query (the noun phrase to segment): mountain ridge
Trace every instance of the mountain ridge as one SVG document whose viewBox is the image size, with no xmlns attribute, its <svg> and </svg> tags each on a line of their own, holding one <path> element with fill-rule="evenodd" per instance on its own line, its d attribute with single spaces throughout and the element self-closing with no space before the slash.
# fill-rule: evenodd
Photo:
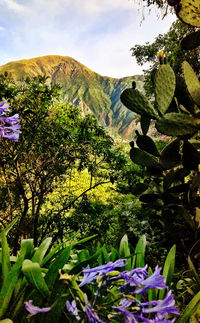
<svg viewBox="0 0 200 323">
<path fill-rule="evenodd" d="M 76 60 L 68 56 L 52 55 L 47 55 L 30 59 L 25 59 L 9 62 L 1 66 L 0 67 L 0 73 L 8 72 L 19 81 L 28 76 L 33 77 L 39 75 L 44 75 L 48 76 L 50 81 L 61 85 L 63 92 L 63 98 L 67 101 L 82 107 L 84 113 L 93 113 L 97 118 L 100 124 L 113 129 L 125 138 L 129 138 L 133 132 L 135 127 L 134 114 L 123 106 L 120 101 L 120 94 L 125 88 L 131 86 L 132 81 L 136 81 L 140 90 L 142 87 L 142 83 L 143 77 L 136 75 L 131 77 L 115 78 L 100 75 Z"/>
</svg>

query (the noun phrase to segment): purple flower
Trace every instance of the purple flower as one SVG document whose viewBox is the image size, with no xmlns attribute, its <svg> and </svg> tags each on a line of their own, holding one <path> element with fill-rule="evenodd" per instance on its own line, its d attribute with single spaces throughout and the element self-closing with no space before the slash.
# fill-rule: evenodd
<svg viewBox="0 0 200 323">
<path fill-rule="evenodd" d="M 5 104 L 8 102 L 4 100 L 4 102 L 3 100 L 0 104 L 0 116 L 3 115 L 4 115 L 5 111 L 8 111 L 9 107 L 9 105 Z"/>
<path fill-rule="evenodd" d="M 2 117 L 2 114 L 3 116 L 6 110 L 7 112 L 9 107 L 6 103 L 6 101 L 2 101 L 4 102 L 0 103 L 0 138 L 4 137 L 14 141 L 18 141 L 20 132 L 19 130 L 21 126 L 20 127 L 19 120 L 19 115 L 17 114 L 14 115 L 9 117 L 9 116 L 5 115 L 7 116 Z"/>
<path fill-rule="evenodd" d="M 168 287 L 165 284 L 165 277 L 162 275 L 160 275 L 160 272 L 162 268 L 157 266 L 153 274 L 149 277 L 145 279 L 140 281 L 140 285 L 138 286 L 144 286 L 144 287 L 135 291 L 136 295 L 137 294 L 144 292 L 147 289 L 157 288 L 158 289 L 163 289 Z"/>
<path fill-rule="evenodd" d="M 86 314 L 88 322 L 95 323 L 106 323 L 106 321 L 102 320 L 104 319 L 99 318 L 98 314 L 92 309 L 91 308 L 88 303 L 87 301 L 85 305 L 86 313 Z"/>
<path fill-rule="evenodd" d="M 30 313 L 30 316 L 33 316 L 39 313 L 43 313 L 48 312 L 51 310 L 51 307 L 44 308 L 40 308 L 36 306 L 35 307 L 32 303 L 32 300 L 30 300 L 24 303 L 25 305 L 26 310 Z"/>
<path fill-rule="evenodd" d="M 147 269 L 147 265 L 143 268 L 138 268 L 131 271 L 125 271 L 121 272 L 118 276 L 111 278 L 114 279 L 121 279 L 125 280 L 127 284 L 123 285 L 125 286 L 120 287 L 120 289 L 124 289 L 129 286 L 142 286 L 142 283 L 141 283 L 148 274 Z"/>
<path fill-rule="evenodd" d="M 171 292 L 172 291 L 168 291 L 166 297 L 162 300 L 156 300 L 151 302 L 141 303 L 142 309 L 142 313 L 155 313 L 157 314 L 156 318 L 160 320 L 165 318 L 168 314 L 179 314 L 179 312 L 177 308 L 175 307 L 175 303 L 174 298 Z M 146 308 L 146 306 L 150 306 L 150 305 L 154 307 Z"/>
<path fill-rule="evenodd" d="M 68 311 L 70 314 L 75 316 L 77 320 L 80 320 L 80 316 L 78 314 L 78 310 L 76 305 L 76 301 L 74 299 L 71 304 L 68 300 L 66 303 L 66 307 Z"/>
<path fill-rule="evenodd" d="M 122 267 L 126 265 L 126 259 L 120 259 L 114 262 L 110 262 L 104 265 L 99 266 L 92 268 L 89 267 L 89 266 L 85 269 L 83 269 L 83 273 L 84 275 L 83 280 L 79 285 L 79 287 L 81 287 L 86 284 L 90 284 L 93 280 L 100 276 L 105 275 L 110 272 L 114 270 L 117 267 Z"/>
</svg>

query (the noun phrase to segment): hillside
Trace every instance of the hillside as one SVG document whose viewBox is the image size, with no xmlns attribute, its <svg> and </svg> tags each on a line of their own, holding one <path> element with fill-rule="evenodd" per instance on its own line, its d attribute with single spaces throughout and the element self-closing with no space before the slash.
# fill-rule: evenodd
<svg viewBox="0 0 200 323">
<path fill-rule="evenodd" d="M 117 132 L 125 138 L 129 138 L 131 135 L 135 126 L 134 118 L 134 114 L 130 111 L 123 107 L 119 99 L 121 93 L 126 87 L 130 87 L 133 80 L 137 81 L 137 87 L 142 88 L 142 76 L 125 77 L 120 79 L 102 76 L 99 74 L 94 72 L 82 64 L 70 57 L 64 56 L 51 55 L 30 59 L 26 59 L 8 63 L 4 65 L 0 66 L 0 73 L 9 72 L 18 80 L 22 80 L 26 76 L 48 75 L 50 81 L 58 83 L 62 86 L 64 99 L 76 105 L 82 106 L 84 113 L 93 113 L 101 124 L 110 128 L 115 132 Z"/>
</svg>

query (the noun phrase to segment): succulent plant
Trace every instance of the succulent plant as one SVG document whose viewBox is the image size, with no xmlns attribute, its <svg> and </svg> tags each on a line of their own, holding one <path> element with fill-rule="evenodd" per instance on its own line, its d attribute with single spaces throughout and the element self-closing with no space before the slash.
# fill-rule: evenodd
<svg viewBox="0 0 200 323">
<path fill-rule="evenodd" d="M 175 7 L 176 14 L 179 19 L 185 23 L 196 27 L 200 27 L 200 1 L 198 0 L 180 0 L 176 6 Z"/>
</svg>

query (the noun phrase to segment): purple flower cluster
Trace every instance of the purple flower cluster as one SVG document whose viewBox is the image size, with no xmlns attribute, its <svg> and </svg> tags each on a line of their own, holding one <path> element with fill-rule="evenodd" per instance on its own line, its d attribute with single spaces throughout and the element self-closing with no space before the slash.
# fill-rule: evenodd
<svg viewBox="0 0 200 323">
<path fill-rule="evenodd" d="M 83 269 L 83 272 L 84 276 L 82 281 L 79 285 L 79 287 L 81 287 L 86 284 L 90 284 L 93 280 L 97 279 L 99 276 L 103 276 L 112 271 L 116 268 L 119 267 L 124 267 L 126 264 L 126 259 L 120 259 L 114 262 L 110 262 L 104 265 L 98 266 L 94 268 L 90 268 L 89 264 L 86 269 Z"/>
<path fill-rule="evenodd" d="M 119 288 L 121 301 L 118 306 L 112 306 L 113 312 L 109 314 L 116 316 L 119 312 L 123 317 L 123 322 L 128 323 L 140 322 L 151 323 L 171 323 L 175 321 L 175 319 L 165 319 L 170 314 L 179 314 L 178 310 L 175 306 L 174 298 L 171 292 L 165 284 L 165 277 L 160 274 L 161 270 L 157 265 L 153 274 L 148 277 L 147 265 L 143 268 L 139 268 L 129 271 L 124 271 L 113 277 L 106 275 L 118 267 L 122 267 L 126 265 L 126 259 L 121 259 L 114 262 L 110 262 L 107 264 L 93 268 L 88 267 L 83 270 L 84 277 L 79 287 L 89 284 L 101 276 L 106 279 L 106 282 L 118 281 L 123 282 Z M 88 322 L 95 323 L 104 323 L 105 321 L 101 319 L 92 307 L 88 303 L 86 295 L 85 311 Z M 154 300 L 150 302 L 147 301 L 147 291 L 150 289 L 166 289 L 166 295 L 164 299 L 160 300 Z M 73 314 L 67 307 L 69 313 L 76 315 L 78 312 L 76 306 L 75 306 Z M 137 298 L 137 294 L 141 295 L 139 299 Z M 96 297 L 94 302 L 95 304 Z"/>
<path fill-rule="evenodd" d="M 0 103 L 0 138 L 5 137 L 3 138 L 7 138 L 13 141 L 18 141 L 19 137 L 20 131 L 19 116 L 20 115 L 16 114 L 10 117 L 4 114 L 9 110 L 9 107 L 6 101 L 2 101 L 4 102 Z"/>
</svg>

